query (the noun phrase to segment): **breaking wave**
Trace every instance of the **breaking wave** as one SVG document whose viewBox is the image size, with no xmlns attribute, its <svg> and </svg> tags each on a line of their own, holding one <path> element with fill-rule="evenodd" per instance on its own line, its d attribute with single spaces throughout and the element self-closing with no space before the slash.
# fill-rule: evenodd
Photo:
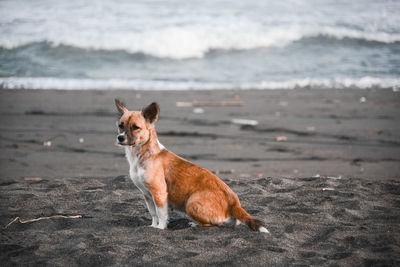
<svg viewBox="0 0 400 267">
<path fill-rule="evenodd" d="M 264 28 L 259 25 L 247 22 L 222 26 L 200 25 L 175 26 L 144 32 L 132 32 L 100 34 L 93 34 L 81 33 L 53 35 L 44 38 L 36 36 L 22 37 L 0 37 L 0 46 L 4 49 L 14 49 L 42 42 L 48 43 L 52 46 L 68 46 L 88 50 L 115 51 L 123 51 L 133 54 L 139 53 L 159 58 L 181 59 L 202 58 L 211 50 L 248 50 L 260 48 L 284 47 L 298 41 L 309 38 L 331 38 L 339 40 L 350 39 L 383 44 L 400 43 L 400 34 L 381 32 L 368 32 L 338 27 L 302 28 L 297 26 L 274 28 Z"/>
</svg>

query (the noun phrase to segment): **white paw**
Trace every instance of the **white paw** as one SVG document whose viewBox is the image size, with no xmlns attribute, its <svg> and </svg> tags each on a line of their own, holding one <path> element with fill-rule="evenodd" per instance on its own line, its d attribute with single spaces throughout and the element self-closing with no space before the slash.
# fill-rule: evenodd
<svg viewBox="0 0 400 267">
<path fill-rule="evenodd" d="M 258 232 L 267 233 L 269 234 L 270 233 L 265 227 L 260 227 L 258 230 L 260 231 Z"/>
<path fill-rule="evenodd" d="M 163 230 L 167 228 L 167 225 L 165 224 L 157 224 L 159 225 L 155 226 L 155 228 L 162 229 Z"/>
<path fill-rule="evenodd" d="M 158 218 L 153 218 L 152 221 L 151 227 L 157 227 L 158 223 Z"/>
<path fill-rule="evenodd" d="M 194 222 L 190 222 L 188 223 L 190 227 L 194 227 L 198 226 L 198 224 Z"/>
</svg>

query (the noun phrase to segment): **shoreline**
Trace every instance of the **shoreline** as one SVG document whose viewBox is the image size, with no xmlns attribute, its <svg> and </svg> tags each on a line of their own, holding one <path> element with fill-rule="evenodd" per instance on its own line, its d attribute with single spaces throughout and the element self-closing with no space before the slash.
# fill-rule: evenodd
<svg viewBox="0 0 400 267">
<path fill-rule="evenodd" d="M 75 91 L 88 90 L 123 91 L 196 91 L 218 90 L 222 91 L 229 90 L 237 91 L 248 90 L 330 90 L 334 89 L 351 90 L 355 89 L 368 90 L 374 89 L 400 91 L 400 80 L 396 77 L 380 77 L 364 76 L 356 78 L 349 77 L 323 78 L 311 78 L 309 77 L 276 81 L 272 80 L 267 80 L 256 82 L 239 83 L 227 82 L 210 82 L 186 81 L 168 81 L 124 79 L 87 79 L 44 77 L 0 77 L 0 90 L 71 90 Z"/>
</svg>

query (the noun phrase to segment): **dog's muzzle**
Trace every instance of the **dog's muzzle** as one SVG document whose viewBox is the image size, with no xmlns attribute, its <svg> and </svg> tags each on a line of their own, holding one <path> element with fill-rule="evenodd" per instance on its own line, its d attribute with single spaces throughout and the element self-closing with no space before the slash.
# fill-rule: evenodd
<svg viewBox="0 0 400 267">
<path fill-rule="evenodd" d="M 124 134 L 119 134 L 117 137 L 118 142 L 121 143 L 125 141 L 125 137 Z"/>
</svg>

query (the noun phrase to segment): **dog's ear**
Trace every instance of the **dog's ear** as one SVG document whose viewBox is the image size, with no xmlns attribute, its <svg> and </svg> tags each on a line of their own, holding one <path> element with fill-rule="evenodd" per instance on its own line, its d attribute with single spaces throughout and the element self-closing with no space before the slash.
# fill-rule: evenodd
<svg viewBox="0 0 400 267">
<path fill-rule="evenodd" d="M 124 113 L 128 110 L 127 109 L 118 99 L 115 99 L 115 103 L 120 116 L 124 115 L 122 114 Z"/>
<path fill-rule="evenodd" d="M 159 112 L 159 107 L 157 103 L 154 102 L 152 103 L 142 110 L 142 114 L 146 121 L 151 124 L 155 123 L 157 121 Z"/>
</svg>

